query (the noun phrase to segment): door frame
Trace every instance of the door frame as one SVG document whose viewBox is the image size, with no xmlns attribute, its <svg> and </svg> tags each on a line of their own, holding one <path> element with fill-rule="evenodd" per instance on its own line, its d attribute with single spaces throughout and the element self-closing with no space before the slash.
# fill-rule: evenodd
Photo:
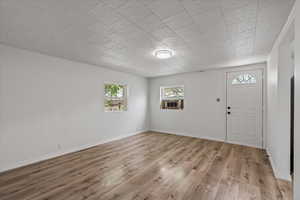
<svg viewBox="0 0 300 200">
<path fill-rule="evenodd" d="M 227 113 L 228 101 L 228 74 L 234 72 L 241 72 L 255 70 L 260 70 L 262 74 L 262 110 L 261 108 L 262 119 L 261 123 L 262 123 L 261 131 L 262 135 L 262 146 L 259 148 L 264 149 L 266 149 L 267 148 L 266 143 L 267 140 L 265 132 L 266 128 L 266 120 L 265 111 L 266 101 L 265 103 L 266 97 L 266 90 L 265 85 L 266 87 L 265 80 L 266 82 L 265 77 L 265 67 L 245 67 L 244 69 L 240 68 L 236 68 L 231 70 L 227 70 L 225 73 L 225 99 L 226 97 L 225 104 L 225 133 L 226 133 L 225 137 L 225 141 L 228 143 L 229 143 L 228 138 L 228 117 Z"/>
</svg>

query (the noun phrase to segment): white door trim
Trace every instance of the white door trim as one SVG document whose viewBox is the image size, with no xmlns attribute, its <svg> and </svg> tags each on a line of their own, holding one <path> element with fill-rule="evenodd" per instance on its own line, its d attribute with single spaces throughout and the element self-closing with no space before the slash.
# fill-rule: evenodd
<svg viewBox="0 0 300 200">
<path fill-rule="evenodd" d="M 244 68 L 246 69 L 235 69 L 226 71 L 224 75 L 225 75 L 225 97 L 226 101 L 225 106 L 225 127 L 226 129 L 225 134 L 226 132 L 225 138 L 225 142 L 228 143 L 236 144 L 241 145 L 255 147 L 257 148 L 257 146 L 255 146 L 247 145 L 235 142 L 230 142 L 228 139 L 228 116 L 227 112 L 228 102 L 228 73 L 241 72 L 254 70 L 261 71 L 261 75 L 262 81 L 261 80 L 262 87 L 262 91 L 261 100 L 262 104 L 261 109 L 261 116 L 262 114 L 261 121 L 261 133 L 262 143 L 260 148 L 263 149 L 267 148 L 266 147 L 266 138 L 267 140 L 265 133 L 266 122 L 265 113 L 265 104 L 266 106 L 265 97 L 265 91 L 266 93 L 265 84 L 265 68 L 252 68 L 254 69 L 248 68 Z"/>
</svg>

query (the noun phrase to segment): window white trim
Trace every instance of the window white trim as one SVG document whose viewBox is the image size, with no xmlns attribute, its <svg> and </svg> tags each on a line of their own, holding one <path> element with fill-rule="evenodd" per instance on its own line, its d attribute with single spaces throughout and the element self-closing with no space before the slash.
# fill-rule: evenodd
<svg viewBox="0 0 300 200">
<path fill-rule="evenodd" d="M 116 112 L 116 113 L 120 112 L 124 112 L 128 111 L 128 85 L 126 84 L 121 83 L 117 82 L 104 82 L 103 87 L 103 98 L 104 96 L 103 106 L 104 112 L 112 113 Z M 123 93 L 123 97 L 107 97 L 105 94 L 105 86 L 108 85 L 118 85 L 123 86 L 124 89 Z M 106 99 L 107 100 L 118 100 L 126 102 L 124 103 L 125 108 L 121 110 L 107 110 L 105 106 Z"/>
<path fill-rule="evenodd" d="M 184 85 L 171 85 L 169 86 L 161 86 L 160 89 L 160 110 L 164 110 L 164 111 L 168 110 L 181 111 L 184 109 L 184 105 L 183 101 L 184 103 L 185 93 L 185 89 Z M 165 97 L 164 94 L 164 89 L 168 89 L 169 88 L 182 88 L 183 90 L 183 97 Z M 177 109 L 166 108 L 162 108 L 162 101 L 169 101 L 168 100 L 170 101 L 174 100 L 174 101 L 178 100 L 182 100 L 183 106 L 183 108 Z"/>
<path fill-rule="evenodd" d="M 161 86 L 160 89 L 160 100 L 169 100 L 180 99 L 184 99 L 184 97 L 178 98 L 179 97 L 169 98 L 165 98 L 163 92 L 164 89 L 173 88 L 179 87 L 183 88 L 184 92 L 185 90 L 184 85 L 174 85 L 170 86 Z"/>
</svg>

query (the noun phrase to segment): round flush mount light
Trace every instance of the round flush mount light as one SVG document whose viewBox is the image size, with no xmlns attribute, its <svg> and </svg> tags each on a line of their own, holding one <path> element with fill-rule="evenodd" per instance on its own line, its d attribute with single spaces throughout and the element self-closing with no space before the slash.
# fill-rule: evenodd
<svg viewBox="0 0 300 200">
<path fill-rule="evenodd" d="M 154 56 L 158 58 L 159 59 L 166 59 L 171 58 L 174 54 L 175 53 L 171 50 L 167 49 L 159 49 L 154 51 Z"/>
</svg>

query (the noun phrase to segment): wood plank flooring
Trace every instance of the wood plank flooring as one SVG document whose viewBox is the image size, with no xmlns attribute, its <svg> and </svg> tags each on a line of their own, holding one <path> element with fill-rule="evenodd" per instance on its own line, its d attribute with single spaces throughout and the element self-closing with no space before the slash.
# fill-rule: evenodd
<svg viewBox="0 0 300 200">
<path fill-rule="evenodd" d="M 292 200 L 293 198 L 293 191 L 291 182 L 284 180 L 278 179 L 278 184 L 284 200 Z"/>
<path fill-rule="evenodd" d="M 283 198 L 265 152 L 258 149 L 225 143 L 167 134 L 148 132 L 91 148 L 38 163 L 0 174 L 0 200 L 7 200 L 251 200 L 279 200 Z"/>
</svg>

